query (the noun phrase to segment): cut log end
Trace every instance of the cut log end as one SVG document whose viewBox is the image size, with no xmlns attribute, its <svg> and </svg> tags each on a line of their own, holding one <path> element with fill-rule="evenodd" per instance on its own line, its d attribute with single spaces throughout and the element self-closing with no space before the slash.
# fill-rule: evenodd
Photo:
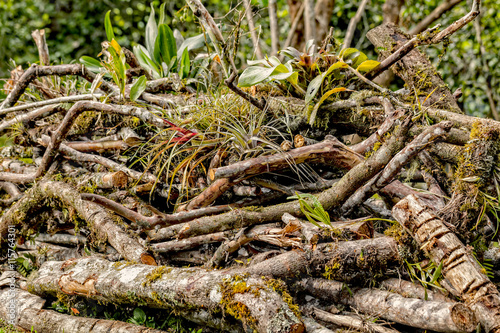
<svg viewBox="0 0 500 333">
<path fill-rule="evenodd" d="M 476 329 L 477 321 L 473 312 L 469 308 L 464 305 L 460 303 L 456 303 L 451 309 L 451 317 L 453 321 L 460 330 L 464 332 L 471 332 Z"/>
<path fill-rule="evenodd" d="M 141 262 L 144 264 L 148 265 L 157 266 L 157 264 L 154 258 L 151 254 L 147 253 L 143 253 L 142 255 L 141 253 Z"/>
</svg>

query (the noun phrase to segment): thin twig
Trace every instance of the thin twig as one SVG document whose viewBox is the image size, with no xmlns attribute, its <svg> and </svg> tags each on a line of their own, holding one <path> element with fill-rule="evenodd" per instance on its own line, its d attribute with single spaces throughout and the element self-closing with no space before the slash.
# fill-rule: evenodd
<svg viewBox="0 0 500 333">
<path fill-rule="evenodd" d="M 270 22 L 271 38 L 271 45 L 272 55 L 276 55 L 278 53 L 279 49 L 279 28 L 278 24 L 277 11 L 276 0 L 269 0 L 268 4 L 269 18 Z"/>
<path fill-rule="evenodd" d="M 360 4 L 354 17 L 350 20 L 346 34 L 345 39 L 344 37 L 343 49 L 345 49 L 349 48 L 351 43 L 354 36 L 354 34 L 357 25 L 361 19 L 369 0 L 362 0 Z"/>
<path fill-rule="evenodd" d="M 254 48 L 255 48 L 257 58 L 260 59 L 264 59 L 263 54 L 260 46 L 259 39 L 256 33 L 256 30 L 253 18 L 253 14 L 251 6 L 250 0 L 243 0 L 244 7 L 247 20 Z"/>
<path fill-rule="evenodd" d="M 464 0 L 449 0 L 442 3 L 437 7 L 428 15 L 422 20 L 413 28 L 407 33 L 410 35 L 416 35 L 422 32 L 445 13 L 450 10 L 458 4 Z"/>
<path fill-rule="evenodd" d="M 102 97 L 102 94 L 85 94 L 79 95 L 66 96 L 37 102 L 20 105 L 0 110 L 0 115 L 4 115 L 11 112 L 19 111 L 28 109 L 33 108 L 38 108 L 44 106 L 53 104 L 68 103 L 87 100 L 91 100 Z"/>
<path fill-rule="evenodd" d="M 398 61 L 418 46 L 424 44 L 435 44 L 440 42 L 460 29 L 473 20 L 479 14 L 480 4 L 480 0 L 474 0 L 474 2 L 471 11 L 463 17 L 455 22 L 439 33 L 433 36 L 433 32 L 438 28 L 436 27 L 429 29 L 425 32 L 429 32 L 429 38 L 424 38 L 416 36 L 407 42 L 396 51 L 384 60 L 374 69 L 366 74 L 365 77 L 372 80 Z"/>
</svg>

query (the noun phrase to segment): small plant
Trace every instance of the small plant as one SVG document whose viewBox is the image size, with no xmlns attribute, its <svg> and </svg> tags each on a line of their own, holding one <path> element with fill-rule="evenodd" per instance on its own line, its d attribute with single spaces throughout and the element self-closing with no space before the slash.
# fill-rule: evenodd
<svg viewBox="0 0 500 333">
<path fill-rule="evenodd" d="M 427 262 L 428 261 L 423 262 L 411 263 L 405 260 L 408 272 L 412 281 L 416 280 L 420 282 L 426 291 L 430 287 L 436 288 L 440 290 L 444 290 L 439 283 L 442 276 L 443 263 L 442 262 L 437 266 L 433 261 Z M 427 300 L 427 291 L 424 296 Z"/>
<path fill-rule="evenodd" d="M 300 204 L 301 210 L 309 221 L 313 224 L 321 228 L 325 228 L 325 225 L 332 229 L 332 227 L 329 214 L 326 212 L 316 196 L 308 193 L 300 194 L 296 192 L 296 195 L 288 198 L 289 199 L 298 199 Z"/>
<path fill-rule="evenodd" d="M 307 105 L 316 100 L 312 109 L 308 111 L 309 124 L 313 124 L 320 106 L 332 95 L 347 91 L 351 91 L 345 87 L 354 76 L 348 75 L 351 68 L 355 68 L 358 72 L 366 72 L 370 71 L 379 65 L 378 61 L 368 59 L 364 53 L 354 48 L 343 49 L 337 54 L 337 49 L 330 45 L 317 53 L 314 41 L 310 40 L 306 46 L 306 52 L 301 52 L 291 46 L 279 53 L 291 58 L 284 64 L 276 57 L 272 57 L 262 60 L 248 61 L 248 66 L 240 76 L 238 86 L 243 87 L 249 87 L 265 81 L 272 81 L 277 82 L 279 86 L 285 82 L 292 86 L 294 92 L 304 98 Z M 283 90 L 289 91 L 289 87 L 285 86 Z M 315 98 L 321 91 L 321 97 Z"/>
<path fill-rule="evenodd" d="M 28 254 L 23 254 L 23 255 L 16 258 L 17 266 L 17 271 L 22 275 L 26 277 L 29 276 L 32 271 L 37 270 L 36 262 L 36 258 L 33 254 L 27 253 Z"/>
<path fill-rule="evenodd" d="M 167 77 L 174 73 L 178 74 L 181 79 L 185 79 L 193 75 L 193 65 L 189 57 L 189 51 L 195 49 L 199 48 L 204 45 L 205 41 L 203 34 L 190 38 L 183 40 L 179 48 L 176 47 L 178 43 L 171 28 L 165 22 L 165 3 L 160 6 L 160 14 L 159 23 L 156 22 L 153 4 L 151 4 L 151 13 L 145 31 L 145 41 L 146 47 L 139 45 L 133 46 L 133 51 L 140 64 L 153 78 L 157 79 Z M 79 61 L 86 66 L 89 70 L 99 73 L 105 70 L 104 75 L 109 75 L 120 89 L 122 96 L 124 95 L 126 80 L 126 70 L 131 67 L 126 63 L 126 59 L 121 47 L 117 42 L 114 34 L 110 16 L 110 11 L 108 11 L 105 17 L 104 24 L 108 41 L 102 45 L 107 49 L 101 54 L 107 55 L 107 59 L 101 61 L 88 56 L 82 56 Z M 131 88 L 131 99 L 136 100 L 146 88 L 146 77 L 143 76 L 137 80 Z"/>
</svg>

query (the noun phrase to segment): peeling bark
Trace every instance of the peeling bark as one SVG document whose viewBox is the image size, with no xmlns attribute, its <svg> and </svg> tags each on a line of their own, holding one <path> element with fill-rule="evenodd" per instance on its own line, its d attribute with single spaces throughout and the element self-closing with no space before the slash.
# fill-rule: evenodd
<svg viewBox="0 0 500 333">
<path fill-rule="evenodd" d="M 443 264 L 442 274 L 458 292 L 460 296 L 473 311 L 486 332 L 500 332 L 500 294 L 494 284 L 482 273 L 481 269 L 471 254 L 455 235 L 449 230 L 441 219 L 436 216 L 432 210 L 428 208 L 415 196 L 409 196 L 393 207 L 393 215 L 404 228 L 408 230 L 429 257 L 438 265 Z"/>
<path fill-rule="evenodd" d="M 63 262 L 47 262 L 28 280 L 27 287 L 29 291 L 39 295 L 55 295 L 59 293 L 82 296 L 100 301 L 136 305 L 140 302 L 156 308 L 174 309 L 183 316 L 198 323 L 221 329 L 234 326 L 230 319 L 236 319 L 243 325 L 261 332 L 303 332 L 304 328 L 300 320 L 289 305 L 284 301 L 279 293 L 273 290 L 273 281 L 238 274 L 230 271 L 208 271 L 198 268 L 179 268 L 160 266 L 114 264 L 103 259 L 90 257 Z M 206 317 L 191 316 L 200 310 L 205 311 Z"/>
</svg>

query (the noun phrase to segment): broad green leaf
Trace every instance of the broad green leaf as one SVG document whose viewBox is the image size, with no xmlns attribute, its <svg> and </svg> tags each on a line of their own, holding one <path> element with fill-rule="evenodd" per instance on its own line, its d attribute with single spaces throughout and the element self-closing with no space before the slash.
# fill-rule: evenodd
<svg viewBox="0 0 500 333">
<path fill-rule="evenodd" d="M 133 318 L 141 323 L 143 323 L 147 320 L 145 312 L 141 309 L 139 308 L 135 308 L 133 312 Z"/>
<path fill-rule="evenodd" d="M 204 34 L 199 34 L 199 35 L 185 39 L 181 45 L 178 49 L 177 54 L 177 55 L 179 59 L 184 51 L 184 48 L 187 48 L 189 52 L 190 51 L 195 50 L 202 48 L 205 44 L 205 37 L 207 38 L 206 42 L 210 44 L 210 40 L 208 35 L 205 36 Z"/>
<path fill-rule="evenodd" d="M 280 65 L 281 63 L 281 62 L 276 56 L 272 56 L 268 59 L 271 64 L 271 65 L 275 67 Z"/>
<path fill-rule="evenodd" d="M 344 62 L 345 62 L 354 66 L 354 64 L 361 63 L 357 60 L 366 60 L 367 58 L 365 54 L 354 48 L 349 48 L 342 51 L 341 50 L 340 56 Z"/>
<path fill-rule="evenodd" d="M 326 72 L 325 77 L 329 75 L 335 70 L 340 69 L 344 69 L 349 67 L 348 64 L 347 64 L 342 61 L 338 61 L 330 66 Z"/>
<path fill-rule="evenodd" d="M 344 49 L 340 52 L 339 57 L 343 59 L 348 57 L 352 54 L 360 51 L 356 50 L 358 49 L 352 48 L 346 48 L 348 49 Z"/>
<path fill-rule="evenodd" d="M 298 83 L 298 72 L 293 72 L 291 76 L 287 78 L 288 81 L 294 85 L 297 85 Z"/>
<path fill-rule="evenodd" d="M 320 89 L 321 86 L 324 79 L 324 75 L 322 74 L 314 78 L 309 84 L 307 88 L 305 99 L 305 103 L 308 104 L 310 103 Z"/>
<path fill-rule="evenodd" d="M 288 47 L 288 48 L 279 52 L 281 54 L 285 54 L 283 55 L 287 56 L 292 59 L 299 58 L 300 58 L 301 54 L 301 52 L 296 49 L 292 47 Z"/>
<path fill-rule="evenodd" d="M 175 38 L 172 31 L 168 25 L 164 24 L 160 27 L 162 27 L 163 35 L 164 33 L 167 37 L 167 43 L 166 47 L 168 51 L 168 59 L 163 60 L 167 63 L 174 57 L 176 56 L 177 52 L 177 47 Z M 161 55 L 164 57 L 164 54 Z M 165 60 L 169 60 L 167 61 L 165 61 Z"/>
<path fill-rule="evenodd" d="M 187 49 L 185 49 L 182 55 L 181 62 L 180 60 L 179 74 L 181 79 L 187 78 L 189 76 L 190 68 L 190 62 L 189 53 Z"/>
<path fill-rule="evenodd" d="M 284 80 L 291 76 L 293 73 L 285 65 L 281 64 L 277 65 L 279 66 L 274 67 L 274 71 L 272 73 L 270 77 L 270 79 L 279 80 Z"/>
<path fill-rule="evenodd" d="M 369 58 L 362 52 L 361 51 L 359 55 L 355 60 L 355 62 L 353 59 L 353 63 L 352 67 L 355 68 L 356 68 L 361 64 Z"/>
<path fill-rule="evenodd" d="M 146 34 L 145 38 L 146 42 L 146 48 L 151 56 L 152 55 L 154 54 L 155 41 L 158 34 L 158 29 L 157 24 L 155 18 L 155 12 L 154 7 L 152 2 L 151 5 L 151 11 L 146 28 Z"/>
<path fill-rule="evenodd" d="M 250 66 L 261 65 L 263 65 L 267 67 L 272 67 L 266 59 L 259 59 L 257 60 L 247 60 L 247 64 Z"/>
<path fill-rule="evenodd" d="M 135 101 L 139 98 L 146 88 L 146 82 L 147 82 L 146 78 L 143 74 L 133 85 L 131 88 L 130 93 L 130 100 Z"/>
<path fill-rule="evenodd" d="M 82 56 L 79 60 L 81 64 L 82 64 L 91 71 L 94 72 L 100 72 L 100 69 L 103 67 L 100 61 L 94 58 L 86 56 Z"/>
<path fill-rule="evenodd" d="M 177 56 L 174 56 L 170 61 L 168 65 L 167 64 L 168 68 L 168 72 L 175 71 L 176 71 L 177 65 Z"/>
<path fill-rule="evenodd" d="M 165 24 L 165 8 L 166 2 L 165 2 L 160 6 L 159 15 L 160 15 L 158 25 Z"/>
<path fill-rule="evenodd" d="M 348 65 L 342 61 L 339 61 L 330 66 L 326 72 L 319 75 L 310 82 L 308 87 L 307 90 L 305 100 L 306 104 L 309 104 L 315 96 L 319 90 L 325 78 L 329 75 L 335 70 L 348 67 Z"/>
<path fill-rule="evenodd" d="M 176 57 L 177 48 L 175 39 L 172 30 L 165 24 L 163 24 L 158 27 L 158 34 L 155 43 L 154 58 L 157 64 L 166 63 L 170 70 L 172 67 L 171 65 L 172 59 Z M 165 76 L 169 72 L 165 71 Z"/>
<path fill-rule="evenodd" d="M 251 66 L 246 68 L 239 78 L 238 87 L 249 87 L 259 83 L 269 78 L 269 76 L 273 73 L 274 69 L 273 67 L 268 68 L 257 66 Z"/>
<path fill-rule="evenodd" d="M 106 13 L 105 18 L 105 29 L 108 41 L 111 41 L 116 38 L 115 37 L 112 26 L 110 16 L 111 10 L 110 10 Z"/>
<path fill-rule="evenodd" d="M 142 45 L 138 45 L 133 47 L 134 53 L 142 67 L 151 72 L 152 73 L 154 78 L 157 79 L 161 78 L 160 69 L 149 56 L 147 51 Z"/>
<path fill-rule="evenodd" d="M 380 62 L 373 60 L 366 60 L 357 67 L 357 69 L 359 72 L 363 71 L 365 72 L 370 71 L 377 67 L 380 63 Z"/>
</svg>

